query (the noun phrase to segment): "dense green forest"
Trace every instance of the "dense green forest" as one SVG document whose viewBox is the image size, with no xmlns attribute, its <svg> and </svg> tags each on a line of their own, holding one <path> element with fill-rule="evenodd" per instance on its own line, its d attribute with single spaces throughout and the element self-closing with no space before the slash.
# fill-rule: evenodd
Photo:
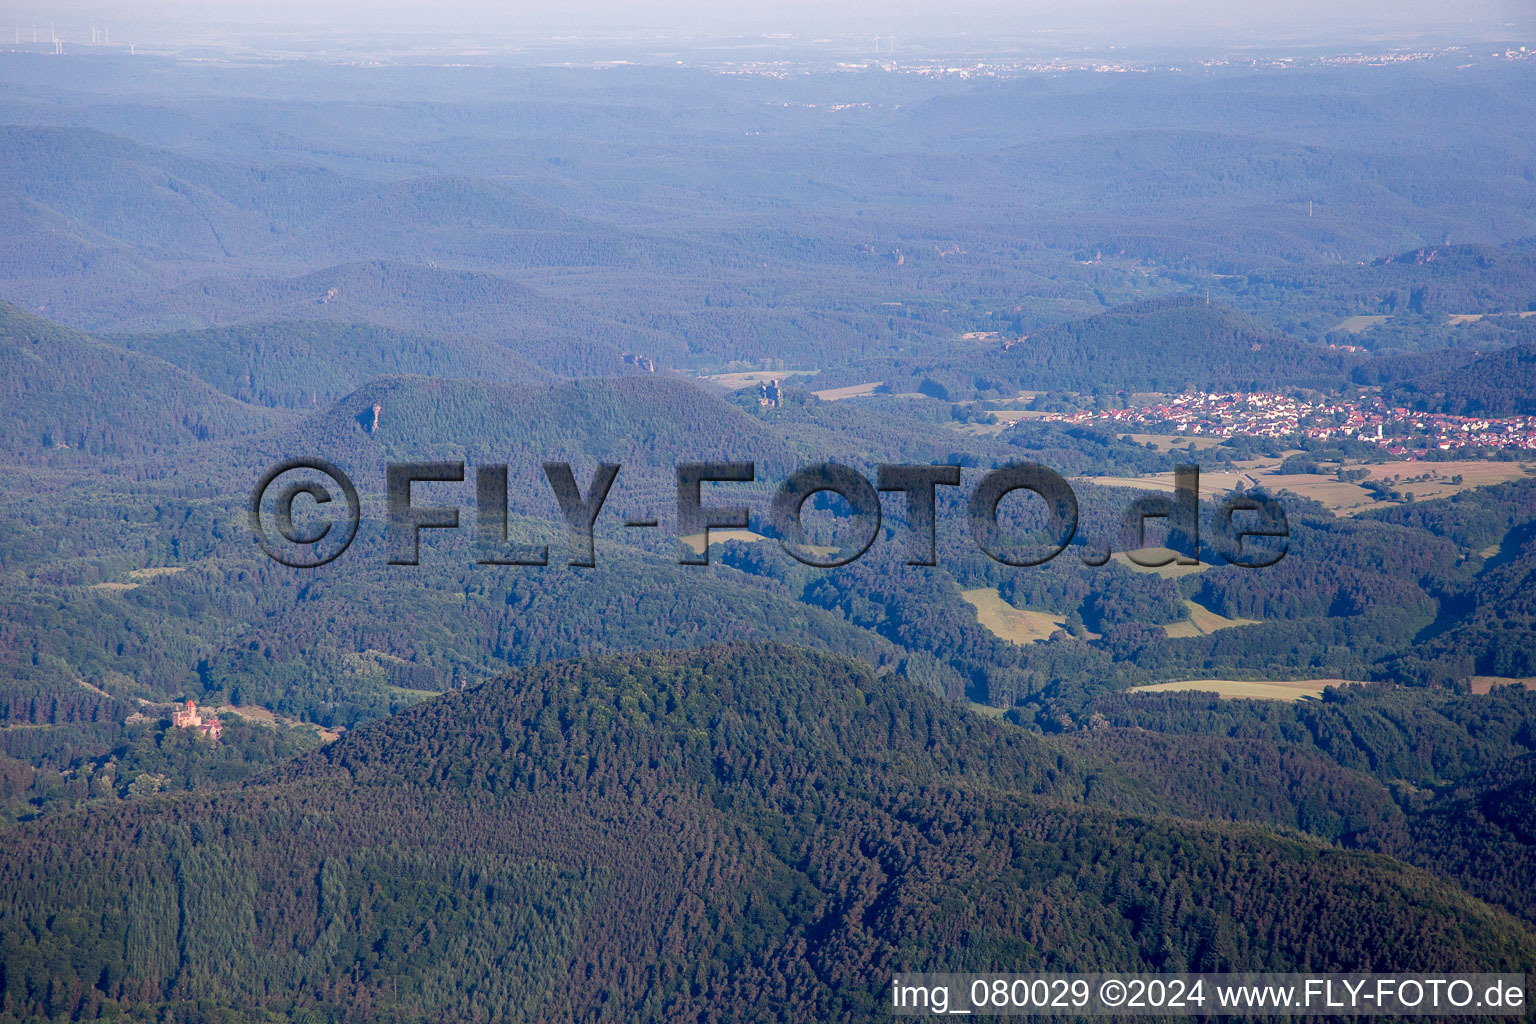
<svg viewBox="0 0 1536 1024">
<path fill-rule="evenodd" d="M 7 965 L 1 995 L 7 1016 L 83 1014 L 165 1003 L 243 1011 L 314 1009 L 325 1019 L 540 1016 L 552 1001 L 574 1020 L 670 1020 L 728 1012 L 766 1020 L 873 1018 L 891 971 L 953 968 L 1001 957 L 1018 970 L 1114 968 L 1161 970 L 1404 970 L 1429 957 L 1448 968 L 1517 969 L 1536 953 L 1530 928 L 1414 868 L 1252 828 L 1184 823 L 1095 809 L 1086 760 L 843 660 L 779 647 L 741 646 L 563 664 L 531 670 L 395 715 L 240 790 L 95 810 L 15 828 L 0 860 L 0 943 Z M 65 844 L 94 849 L 88 862 L 69 856 Z"/>
<path fill-rule="evenodd" d="M 1478 358 L 1463 366 L 1413 377 L 1388 394 L 1391 399 L 1418 410 L 1447 412 L 1456 415 L 1493 417 L 1536 414 L 1536 346 L 1522 345 Z"/>
<path fill-rule="evenodd" d="M 264 433 L 278 422 L 277 417 L 220 395 L 200 379 L 154 358 L 128 352 L 29 315 L 10 304 L 0 304 L 0 360 L 4 360 L 1 424 L 8 458 L 45 457 L 62 450 L 139 458 L 180 442 Z"/>
<path fill-rule="evenodd" d="M 1058 390 L 1082 392 L 1180 391 L 1198 386 L 1208 390 L 1259 390 L 1277 385 L 1315 386 L 1347 378 L 1355 359 L 1334 351 L 1281 336 L 1242 315 L 1192 298 L 1169 298 L 1138 303 L 1026 334 L 1002 350 L 856 364 L 822 376 L 835 383 L 879 378 L 892 391 L 918 391 L 951 401 L 983 397 L 1012 397 L 1022 390 Z"/>
</svg>

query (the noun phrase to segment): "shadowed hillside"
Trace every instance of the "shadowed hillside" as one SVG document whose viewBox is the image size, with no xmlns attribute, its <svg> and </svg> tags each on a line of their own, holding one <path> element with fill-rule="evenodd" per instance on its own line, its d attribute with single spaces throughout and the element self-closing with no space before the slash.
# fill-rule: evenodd
<svg viewBox="0 0 1536 1024">
<path fill-rule="evenodd" d="M 190 441 L 238 437 L 260 433 L 280 421 L 276 415 L 225 396 L 189 374 L 151 356 L 130 352 L 36 317 L 0 301 L 0 431 L 7 454 L 17 456 L 70 449 L 92 454 L 142 455 Z"/>
<path fill-rule="evenodd" d="M 352 324 L 315 321 L 288 321 L 148 335 L 115 335 L 109 340 L 123 347 L 153 355 L 185 369 L 220 390 L 243 401 L 283 408 L 307 408 L 333 402 L 375 377 L 403 374 L 509 382 L 535 381 L 548 377 L 503 345 L 472 339 Z"/>
</svg>

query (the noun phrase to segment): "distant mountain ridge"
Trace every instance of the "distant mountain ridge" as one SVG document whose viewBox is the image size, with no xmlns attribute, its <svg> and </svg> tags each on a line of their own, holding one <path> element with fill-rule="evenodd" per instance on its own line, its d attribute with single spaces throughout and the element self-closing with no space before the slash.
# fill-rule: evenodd
<svg viewBox="0 0 1536 1024">
<path fill-rule="evenodd" d="M 358 185 L 315 167 L 291 166 L 272 174 L 251 166 L 187 156 L 88 128 L 0 125 L 0 190 L 25 196 L 147 254 L 181 260 L 191 257 L 218 259 L 258 250 L 356 191 Z"/>
</svg>

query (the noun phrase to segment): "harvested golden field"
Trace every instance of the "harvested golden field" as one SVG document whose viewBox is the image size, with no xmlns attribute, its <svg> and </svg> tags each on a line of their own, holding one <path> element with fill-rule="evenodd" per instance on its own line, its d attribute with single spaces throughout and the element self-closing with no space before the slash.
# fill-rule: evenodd
<svg viewBox="0 0 1536 1024">
<path fill-rule="evenodd" d="M 746 543 L 754 543 L 766 540 L 769 538 L 750 530 L 711 530 L 708 535 L 711 544 L 716 544 L 732 541 L 740 541 Z M 688 545 L 697 554 L 703 554 L 705 546 L 705 534 L 694 534 L 682 537 L 682 542 Z"/>
<path fill-rule="evenodd" d="M 1332 473 L 1278 473 L 1279 459 L 1253 460 L 1234 469 L 1200 473 L 1201 496 L 1206 497 L 1231 491 L 1240 481 L 1245 488 L 1262 487 L 1273 492 L 1285 491 L 1319 502 L 1334 512 L 1350 515 L 1382 504 L 1371 492 L 1356 483 L 1341 481 Z M 1441 462 L 1411 461 L 1346 467 L 1367 470 L 1371 479 L 1390 482 L 1395 477 L 1394 489 L 1413 494 L 1416 501 L 1448 497 L 1462 491 L 1523 478 L 1536 470 L 1536 464 L 1471 460 Z M 1074 478 L 1088 483 L 1167 493 L 1173 490 L 1172 471 L 1141 477 L 1114 476 Z M 1411 480 L 1429 474 L 1429 480 Z M 1460 484 L 1452 479 L 1461 476 Z"/>
<path fill-rule="evenodd" d="M 1205 571 L 1211 565 L 1203 562 L 1193 565 L 1180 565 L 1175 561 L 1163 566 L 1145 566 L 1132 561 L 1128 552 L 1116 552 L 1112 557 L 1121 564 L 1135 572 L 1150 573 L 1169 578 L 1175 578 Z M 1145 561 L 1155 561 L 1177 554 L 1170 549 L 1161 547 L 1151 547 L 1143 549 L 1138 549 L 1135 553 Z"/>
<path fill-rule="evenodd" d="M 1416 501 L 1447 497 L 1464 490 L 1493 485 L 1519 479 L 1536 472 L 1536 464 L 1525 462 L 1502 462 L 1471 460 L 1440 462 L 1421 461 L 1357 467 L 1369 470 L 1371 479 L 1389 481 L 1396 477 L 1402 482 L 1393 484 L 1394 488 L 1404 493 L 1412 493 Z M 1411 479 L 1429 474 L 1428 481 Z M 1454 483 L 1452 477 L 1462 476 L 1462 483 Z"/>
<path fill-rule="evenodd" d="M 1354 681 L 1339 679 L 1323 679 L 1272 681 L 1200 679 L 1169 682 L 1133 687 L 1129 692 L 1213 692 L 1225 699 L 1258 699 L 1281 700 L 1316 699 L 1321 697 L 1324 689 L 1330 686 L 1347 685 Z"/>
<path fill-rule="evenodd" d="M 1167 635 L 1172 638 L 1204 636 L 1228 628 L 1258 624 L 1259 620 L 1238 619 L 1228 618 L 1212 611 L 1191 600 L 1182 601 L 1189 613 L 1189 618 L 1178 622 L 1168 624 L 1163 627 Z"/>
<path fill-rule="evenodd" d="M 1002 599 L 995 588 L 983 587 L 962 591 L 962 597 L 976 609 L 979 623 L 1001 639 L 1020 645 L 1048 639 L 1057 630 L 1066 628 L 1064 617 L 1014 608 Z"/>
<path fill-rule="evenodd" d="M 731 541 L 737 541 L 745 543 L 755 543 L 771 539 L 752 530 L 713 529 L 708 534 L 710 545 L 716 545 Z M 697 554 L 702 554 L 704 550 L 704 534 L 694 534 L 680 538 Z M 832 546 L 805 545 L 806 549 L 819 558 L 826 558 L 837 554 L 840 549 Z"/>
<path fill-rule="evenodd" d="M 880 381 L 874 381 L 855 385 L 812 392 L 816 397 L 825 401 L 834 401 L 857 397 L 872 395 L 884 382 Z"/>
<path fill-rule="evenodd" d="M 1536 677 L 1526 677 L 1522 678 L 1498 676 L 1473 676 L 1471 680 L 1471 688 L 1473 693 L 1480 694 L 1486 694 L 1496 687 L 1513 685 L 1522 686 L 1528 690 L 1536 690 Z"/>
<path fill-rule="evenodd" d="M 1227 438 L 1211 436 L 1189 436 L 1135 433 L 1125 434 L 1138 444 L 1152 444 L 1159 452 L 1167 452 L 1176 448 L 1181 451 L 1186 450 L 1191 443 L 1197 451 L 1220 446 Z"/>
<path fill-rule="evenodd" d="M 1356 483 L 1341 481 L 1331 474 L 1283 474 L 1265 471 L 1246 473 L 1243 481 L 1247 487 L 1261 486 L 1273 492 L 1287 491 L 1307 499 L 1316 501 L 1337 513 L 1350 514 L 1379 504 L 1374 495 Z M 1232 490 L 1231 486 L 1213 487 L 1211 493 L 1219 493 Z"/>
</svg>

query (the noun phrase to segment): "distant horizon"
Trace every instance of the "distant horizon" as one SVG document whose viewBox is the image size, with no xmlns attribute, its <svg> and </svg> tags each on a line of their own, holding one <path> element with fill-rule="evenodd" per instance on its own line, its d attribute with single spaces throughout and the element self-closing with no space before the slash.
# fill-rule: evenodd
<svg viewBox="0 0 1536 1024">
<path fill-rule="evenodd" d="M 1012 50 L 1027 46 L 1084 50 L 1111 48 L 1201 50 L 1236 47 L 1264 52 L 1298 47 L 1472 44 L 1490 42 L 1536 43 L 1536 9 L 1515 0 L 1468 0 L 1451 16 L 1434 0 L 1408 0 L 1393 4 L 1369 0 L 1266 2 L 1245 5 L 1241 10 L 1208 0 L 1179 0 L 1156 7 L 1119 0 L 1036 0 L 1021 4 L 966 0 L 936 12 L 914 3 L 756 3 L 706 4 L 687 0 L 619 6 L 596 0 L 530 5 L 513 12 L 471 1 L 439 5 L 426 12 L 417 3 L 392 2 L 370 5 L 341 0 L 221 6 L 216 12 L 185 1 L 115 4 L 110 11 L 89 1 L 16 7 L 7 26 L 0 20 L 0 46 L 49 42 L 55 35 L 66 44 L 165 45 L 264 50 L 359 50 L 400 44 L 402 39 L 452 40 L 464 53 L 554 45 L 633 45 L 710 46 L 728 42 L 859 47 L 878 38 L 908 52 Z"/>
</svg>

